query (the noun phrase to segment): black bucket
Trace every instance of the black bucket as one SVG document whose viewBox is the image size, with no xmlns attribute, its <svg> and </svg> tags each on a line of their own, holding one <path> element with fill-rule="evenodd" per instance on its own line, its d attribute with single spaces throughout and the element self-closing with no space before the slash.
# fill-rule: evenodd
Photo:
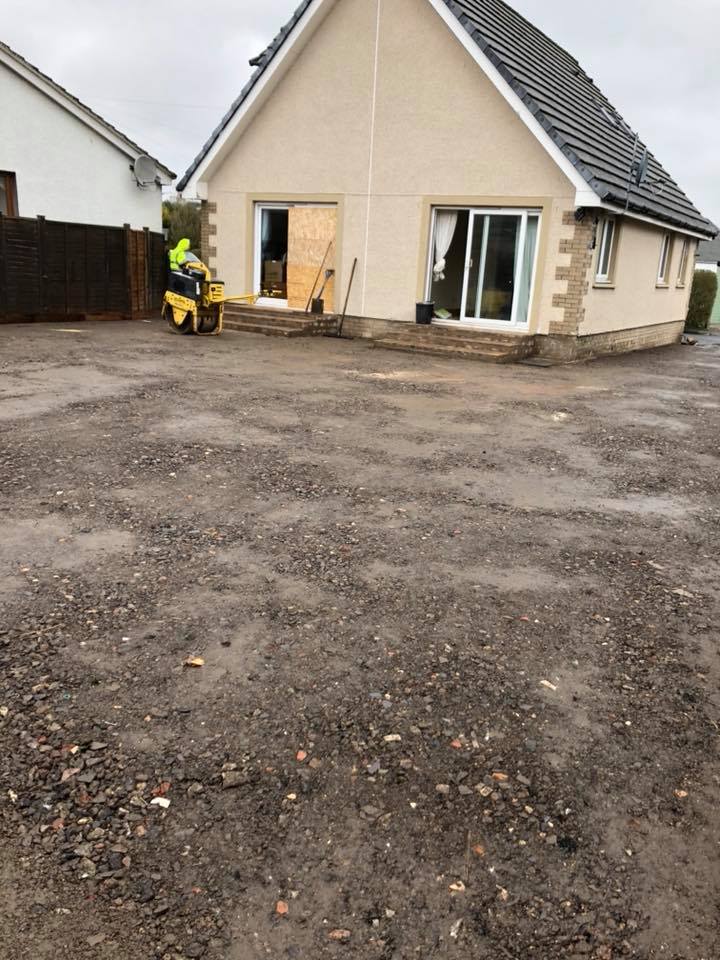
<svg viewBox="0 0 720 960">
<path fill-rule="evenodd" d="M 418 302 L 416 305 L 416 324 L 423 325 L 430 325 L 432 321 L 434 313 L 434 302 L 426 301 L 424 302 Z"/>
<path fill-rule="evenodd" d="M 324 300 L 319 298 L 313 298 L 311 304 L 311 313 L 316 315 L 320 315 L 324 314 Z"/>
</svg>

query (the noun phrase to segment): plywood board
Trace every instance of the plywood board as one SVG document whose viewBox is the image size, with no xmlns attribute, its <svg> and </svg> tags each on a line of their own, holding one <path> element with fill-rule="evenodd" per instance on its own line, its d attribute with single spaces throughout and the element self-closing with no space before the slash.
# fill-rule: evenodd
<svg viewBox="0 0 720 960">
<path fill-rule="evenodd" d="M 332 245 L 316 289 L 316 296 L 324 281 L 324 270 L 336 268 L 336 250 L 337 208 L 333 207 L 296 206 L 289 209 L 288 232 L 288 257 L 287 270 L 288 306 L 293 309 L 305 309 L 315 280 L 331 240 Z M 326 312 L 335 312 L 334 298 L 335 277 L 328 282 L 323 295 Z"/>
</svg>

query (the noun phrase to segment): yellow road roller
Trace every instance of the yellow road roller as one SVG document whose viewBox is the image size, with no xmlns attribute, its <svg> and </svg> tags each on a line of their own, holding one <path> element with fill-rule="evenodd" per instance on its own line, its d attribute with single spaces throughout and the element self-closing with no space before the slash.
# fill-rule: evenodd
<svg viewBox="0 0 720 960">
<path fill-rule="evenodd" d="M 225 297 L 224 282 L 212 278 L 210 270 L 189 250 L 190 242 L 181 240 L 180 245 L 170 252 L 170 267 L 168 287 L 164 295 L 162 313 L 173 332 L 188 335 L 219 335 L 223 328 L 224 304 L 231 301 L 254 303 L 258 299 L 256 294 L 229 297 Z"/>
</svg>

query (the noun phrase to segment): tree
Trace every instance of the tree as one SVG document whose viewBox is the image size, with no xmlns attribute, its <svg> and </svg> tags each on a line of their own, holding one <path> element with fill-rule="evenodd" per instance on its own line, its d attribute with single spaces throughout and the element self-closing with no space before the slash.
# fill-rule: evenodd
<svg viewBox="0 0 720 960">
<path fill-rule="evenodd" d="M 163 201 L 163 228 L 169 231 L 168 236 L 168 243 L 172 250 L 182 238 L 188 238 L 191 243 L 191 250 L 199 256 L 201 239 L 200 220 L 200 204 L 179 200 L 177 201 Z"/>
<path fill-rule="evenodd" d="M 709 270 L 698 270 L 694 274 L 686 326 L 687 330 L 703 330 L 707 329 L 717 294 L 718 290 L 718 282 L 717 275 Z"/>
</svg>

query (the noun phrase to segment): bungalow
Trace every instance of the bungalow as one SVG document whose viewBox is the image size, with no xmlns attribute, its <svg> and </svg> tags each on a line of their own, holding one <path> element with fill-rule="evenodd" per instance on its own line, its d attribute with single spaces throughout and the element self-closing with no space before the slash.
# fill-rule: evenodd
<svg viewBox="0 0 720 960">
<path fill-rule="evenodd" d="M 160 162 L 146 155 L 144 150 L 7 45 L 0 43 L 0 215 L 33 218 L 39 216 L 58 221 L 121 227 L 127 223 L 138 229 L 162 230 L 162 185 L 171 183 L 176 175 Z"/>
<path fill-rule="evenodd" d="M 203 202 L 205 250 L 210 265 L 234 291 L 261 293 L 261 306 L 303 309 L 321 267 L 334 270 L 324 294 L 327 310 L 341 310 L 357 262 L 349 300 L 350 334 L 380 338 L 416 319 L 416 304 L 427 300 L 435 325 L 533 340 L 539 353 L 566 358 L 672 343 L 682 335 L 697 243 L 718 233 L 615 110 L 576 60 L 501 0 L 304 0 L 288 24 L 253 64 L 258 67 L 177 188 Z"/>
</svg>

